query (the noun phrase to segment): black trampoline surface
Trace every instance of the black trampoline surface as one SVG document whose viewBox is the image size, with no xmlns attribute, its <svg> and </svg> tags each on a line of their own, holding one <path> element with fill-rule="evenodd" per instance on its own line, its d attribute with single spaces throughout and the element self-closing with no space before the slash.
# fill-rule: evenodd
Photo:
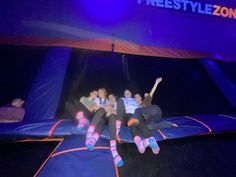
<svg viewBox="0 0 236 177">
<path fill-rule="evenodd" d="M 119 169 L 119 173 L 120 177 L 191 177 L 234 177 L 236 174 L 236 133 L 231 133 L 229 134 L 224 134 L 195 137 L 186 138 L 175 140 L 164 141 L 159 143 L 161 150 L 158 155 L 153 155 L 150 149 L 147 149 L 144 154 L 140 154 L 134 144 L 119 144 L 119 151 L 124 161 L 124 166 Z"/>
<path fill-rule="evenodd" d="M 0 177 L 33 177 L 37 171 L 43 163 L 48 157 L 57 145 L 60 142 L 56 141 L 53 141 L 49 142 L 0 142 Z"/>
</svg>

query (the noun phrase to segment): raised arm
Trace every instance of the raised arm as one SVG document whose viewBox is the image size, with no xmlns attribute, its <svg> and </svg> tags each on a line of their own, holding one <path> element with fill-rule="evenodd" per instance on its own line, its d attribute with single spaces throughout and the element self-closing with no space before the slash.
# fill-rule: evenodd
<svg viewBox="0 0 236 177">
<path fill-rule="evenodd" d="M 157 87 L 162 80 L 162 77 L 160 77 L 156 79 L 155 83 L 152 88 L 150 93 L 149 94 L 152 98 L 153 96 L 153 95 L 155 92 Z"/>
</svg>

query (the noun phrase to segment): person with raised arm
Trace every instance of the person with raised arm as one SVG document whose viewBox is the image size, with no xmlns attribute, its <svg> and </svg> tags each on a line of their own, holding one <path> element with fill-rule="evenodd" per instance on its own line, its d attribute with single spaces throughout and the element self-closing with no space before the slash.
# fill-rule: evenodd
<svg viewBox="0 0 236 177">
<path fill-rule="evenodd" d="M 153 96 L 156 90 L 158 85 L 162 82 L 162 78 L 160 77 L 156 79 L 155 83 L 152 88 L 150 92 L 151 93 L 146 93 L 144 94 L 144 98 L 143 100 L 140 94 L 136 94 L 135 97 L 140 106 L 140 108 L 136 109 L 134 115 L 133 113 L 133 117 L 129 120 L 128 125 L 129 126 L 135 125 L 139 125 L 139 123 L 144 121 L 150 129 L 154 129 L 159 126 L 164 128 L 168 128 L 177 127 L 177 125 L 173 123 L 166 121 L 165 122 L 162 118 L 162 112 L 159 106 L 155 104 L 152 104 L 152 102 Z"/>
</svg>

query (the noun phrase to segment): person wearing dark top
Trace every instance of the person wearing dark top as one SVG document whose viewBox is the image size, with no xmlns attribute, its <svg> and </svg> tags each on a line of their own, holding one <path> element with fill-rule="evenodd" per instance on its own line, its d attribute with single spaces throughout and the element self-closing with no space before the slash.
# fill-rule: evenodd
<svg viewBox="0 0 236 177">
<path fill-rule="evenodd" d="M 165 128 L 177 127 L 177 125 L 173 123 L 166 121 L 165 122 L 162 118 L 162 112 L 159 106 L 157 105 L 153 105 L 152 103 L 153 95 L 155 92 L 157 87 L 162 80 L 162 78 L 157 78 L 155 83 L 150 93 L 145 93 L 143 101 L 140 94 L 136 94 L 135 97 L 140 106 L 140 108 L 136 109 L 131 120 L 128 123 L 129 126 L 136 125 L 140 124 L 139 123 L 144 121 L 148 126 L 150 129 L 154 129 L 159 126 Z"/>
</svg>

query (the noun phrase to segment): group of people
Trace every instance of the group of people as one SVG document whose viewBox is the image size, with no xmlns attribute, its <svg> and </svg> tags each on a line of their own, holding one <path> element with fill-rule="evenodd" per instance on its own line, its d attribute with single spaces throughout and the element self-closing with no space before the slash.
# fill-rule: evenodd
<svg viewBox="0 0 236 177">
<path fill-rule="evenodd" d="M 66 108 L 69 113 L 73 116 L 78 124 L 78 129 L 83 129 L 87 127 L 86 141 L 85 144 L 88 149 L 92 151 L 102 132 L 104 126 L 107 122 L 110 136 L 110 144 L 112 155 L 114 159 L 114 163 L 119 167 L 123 165 L 123 161 L 121 157 L 117 151 L 116 140 L 118 136 L 121 126 L 128 125 L 131 129 L 131 133 L 134 141 L 140 153 L 144 153 L 146 148 L 149 146 L 154 154 L 159 154 L 160 149 L 155 139 L 152 135 L 151 131 L 148 127 L 148 124 L 152 122 L 160 121 L 162 116 L 162 112 L 158 105 L 152 105 L 152 99 L 158 85 L 162 80 L 162 78 L 157 78 L 153 87 L 149 93 L 145 93 L 144 98 L 139 94 L 135 94 L 133 98 L 130 90 L 126 89 L 123 97 L 119 98 L 112 94 L 107 95 L 107 91 L 105 88 L 101 88 L 90 92 L 90 95 L 87 97 L 84 96 L 79 99 L 81 100 L 75 100 L 72 102 L 66 102 Z"/>
</svg>

